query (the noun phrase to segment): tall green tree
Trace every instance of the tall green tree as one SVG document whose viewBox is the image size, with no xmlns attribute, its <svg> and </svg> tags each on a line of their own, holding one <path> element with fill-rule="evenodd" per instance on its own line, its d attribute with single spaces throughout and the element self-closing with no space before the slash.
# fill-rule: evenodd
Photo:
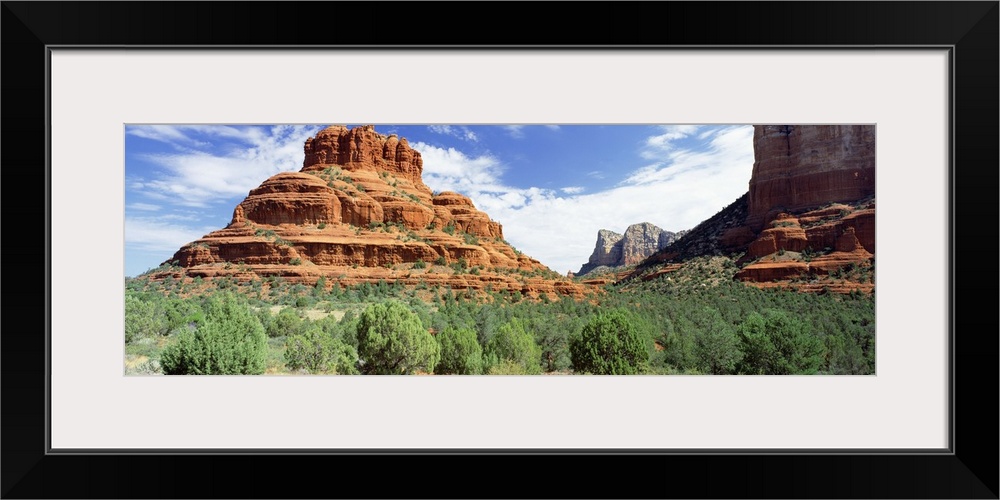
<svg viewBox="0 0 1000 500">
<path fill-rule="evenodd" d="M 186 374 L 209 375 L 262 374 L 266 368 L 267 337 L 259 320 L 249 308 L 229 292 L 211 297 L 205 304 L 205 319 L 194 331 L 186 330 L 179 334 L 175 343 L 168 345 L 161 354 L 160 363 L 165 374 L 172 375 Z"/>
<path fill-rule="evenodd" d="M 762 314 L 755 312 L 750 313 L 737 329 L 744 358 L 740 364 L 739 372 L 751 374 L 815 374 L 824 360 L 824 345 L 820 338 L 812 333 L 807 324 L 781 310 L 768 309 Z"/>
<path fill-rule="evenodd" d="M 303 334 L 292 336 L 286 339 L 285 361 L 288 368 L 292 370 L 305 369 L 313 373 L 358 374 L 358 355 L 354 347 L 346 344 L 337 337 L 324 330 L 319 326 L 311 326 Z"/>
<path fill-rule="evenodd" d="M 440 349 L 433 337 L 422 325 L 418 316 L 409 311 L 405 305 L 395 301 L 369 305 L 361 314 L 357 329 L 358 353 L 362 361 L 362 372 L 368 374 L 412 374 L 418 371 L 432 372 L 440 357 Z"/>
<path fill-rule="evenodd" d="M 645 337 L 629 314 L 622 309 L 600 313 L 587 323 L 579 336 L 575 336 L 570 342 L 570 351 L 574 369 L 576 372 L 608 375 L 637 374 L 647 371 L 650 356 Z"/>
<path fill-rule="evenodd" d="M 454 328 L 450 327 L 437 334 L 435 338 L 440 347 L 441 357 L 435 369 L 435 373 L 442 374 L 478 374 L 482 372 L 482 349 L 477 340 L 476 332 L 468 328 Z"/>
<path fill-rule="evenodd" d="M 511 365 L 518 367 L 523 370 L 524 374 L 536 374 L 541 373 L 541 349 L 536 343 L 534 337 L 527 332 L 522 321 L 516 317 L 497 328 L 495 334 L 491 337 L 484 350 L 488 366 L 493 367 L 507 366 L 501 371 L 494 370 L 493 373 L 519 373 L 521 370 L 511 371 Z"/>
<path fill-rule="evenodd" d="M 293 336 L 301 333 L 304 327 L 303 322 L 294 308 L 289 307 L 285 307 L 277 313 L 266 326 L 266 332 L 269 337 Z"/>
<path fill-rule="evenodd" d="M 129 343 L 144 337 L 153 337 L 168 334 L 170 327 L 170 322 L 162 304 L 164 299 L 158 299 L 138 296 L 132 293 L 125 293 L 125 342 Z"/>
<path fill-rule="evenodd" d="M 740 341 L 732 325 L 725 321 L 718 310 L 710 307 L 704 307 L 700 321 L 702 325 L 701 332 L 695 339 L 695 351 L 699 364 L 699 369 L 704 372 L 714 374 L 731 374 L 735 372 L 737 365 L 743 358 L 743 354 L 740 348 Z"/>
</svg>

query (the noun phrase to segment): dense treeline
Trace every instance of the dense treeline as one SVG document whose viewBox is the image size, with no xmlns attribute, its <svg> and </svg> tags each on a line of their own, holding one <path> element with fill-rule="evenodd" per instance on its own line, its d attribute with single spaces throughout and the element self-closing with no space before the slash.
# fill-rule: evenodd
<svg viewBox="0 0 1000 500">
<path fill-rule="evenodd" d="M 220 293 L 181 300 L 177 288 L 165 290 L 132 281 L 127 288 L 125 336 L 127 353 L 150 358 L 133 373 L 235 373 L 292 372 L 358 374 L 410 373 L 477 374 L 591 373 L 604 374 L 872 374 L 875 370 L 875 298 L 861 294 L 812 294 L 752 288 L 731 280 L 731 268 L 696 264 L 671 277 L 611 288 L 594 302 L 563 300 L 530 301 L 513 294 L 494 292 L 486 303 L 472 294 L 444 289 L 409 290 L 387 283 L 367 284 L 348 290 L 292 286 L 273 296 Z M 259 353 L 222 354 L 240 333 L 223 326 L 231 316 L 246 324 L 242 346 L 252 345 Z M 309 320 L 305 310 L 347 313 Z M 275 314 L 270 309 L 275 303 L 287 306 Z"/>
</svg>

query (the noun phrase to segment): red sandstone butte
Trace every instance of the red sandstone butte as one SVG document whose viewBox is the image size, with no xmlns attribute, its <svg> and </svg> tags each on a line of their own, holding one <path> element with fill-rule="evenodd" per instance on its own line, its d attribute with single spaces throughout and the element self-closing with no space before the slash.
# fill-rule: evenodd
<svg viewBox="0 0 1000 500">
<path fill-rule="evenodd" d="M 794 212 L 817 207 L 834 202 L 849 202 L 875 195 L 875 125 L 834 125 L 812 126 L 788 125 L 765 125 L 754 127 L 754 163 L 749 189 L 747 224 L 757 230 L 763 226 L 769 213 L 782 212 Z"/>
<path fill-rule="evenodd" d="M 243 281 L 278 275 L 288 281 L 313 285 L 323 276 L 328 286 L 398 281 L 406 285 L 450 286 L 454 289 L 517 291 L 532 298 L 542 294 L 582 298 L 593 289 L 552 272 L 536 260 L 518 252 L 503 239 L 502 225 L 475 207 L 469 197 L 453 192 L 432 193 L 422 180 L 423 159 L 403 138 L 378 134 L 370 124 L 352 129 L 341 126 L 327 127 L 305 142 L 305 164 L 299 172 L 282 172 L 265 180 L 234 209 L 230 224 L 179 249 L 172 258 L 184 269 L 177 277 L 233 277 Z M 450 266 L 464 262 L 465 269 Z"/>
</svg>

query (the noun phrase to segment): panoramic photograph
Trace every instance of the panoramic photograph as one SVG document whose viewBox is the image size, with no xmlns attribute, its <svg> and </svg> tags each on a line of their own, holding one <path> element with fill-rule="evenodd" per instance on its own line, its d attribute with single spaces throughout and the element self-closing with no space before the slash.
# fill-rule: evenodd
<svg viewBox="0 0 1000 500">
<path fill-rule="evenodd" d="M 131 124 L 124 126 L 124 375 L 181 375 L 875 375 L 875 187 L 876 131 L 874 125 L 368 124 Z"/>
</svg>

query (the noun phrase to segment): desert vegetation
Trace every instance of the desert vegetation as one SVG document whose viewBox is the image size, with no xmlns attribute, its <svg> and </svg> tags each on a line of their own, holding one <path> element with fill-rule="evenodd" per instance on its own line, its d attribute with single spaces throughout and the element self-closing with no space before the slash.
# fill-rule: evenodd
<svg viewBox="0 0 1000 500">
<path fill-rule="evenodd" d="M 328 290 L 326 280 L 311 287 L 274 278 L 265 280 L 131 279 L 126 281 L 125 330 L 126 373 L 134 374 L 481 374 L 485 375 L 574 374 L 874 374 L 875 365 L 875 302 L 872 294 L 807 293 L 750 287 L 732 278 L 738 267 L 728 257 L 694 258 L 676 271 L 647 281 L 622 282 L 587 300 L 541 296 L 532 299 L 517 292 L 454 290 L 445 286 L 410 286 L 382 281 L 344 288 L 334 282 Z"/>
</svg>

